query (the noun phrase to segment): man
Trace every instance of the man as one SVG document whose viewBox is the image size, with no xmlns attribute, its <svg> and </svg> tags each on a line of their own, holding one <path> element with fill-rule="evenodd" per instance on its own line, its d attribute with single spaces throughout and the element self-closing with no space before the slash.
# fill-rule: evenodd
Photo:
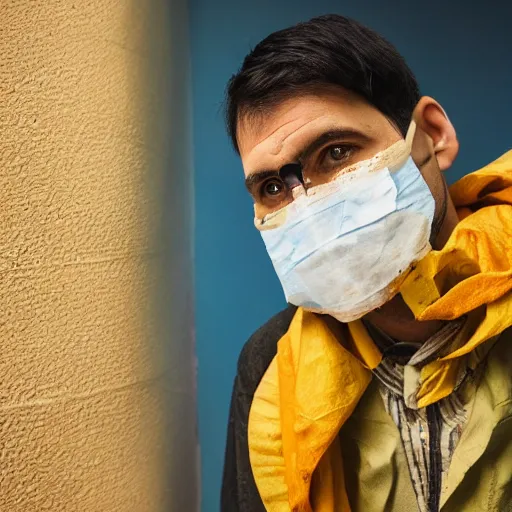
<svg viewBox="0 0 512 512">
<path fill-rule="evenodd" d="M 325 512 L 512 510 L 512 332 L 512 151 L 480 171 L 464 177 L 448 191 L 442 173 L 451 166 L 458 153 L 457 133 L 440 105 L 434 99 L 420 95 L 415 78 L 397 51 L 378 35 L 354 21 L 331 14 L 270 35 L 248 55 L 227 89 L 227 127 L 235 148 L 241 156 L 248 189 L 255 202 L 255 226 L 260 232 L 290 305 L 253 335 L 241 353 L 231 404 L 222 495 L 223 512 Z"/>
</svg>

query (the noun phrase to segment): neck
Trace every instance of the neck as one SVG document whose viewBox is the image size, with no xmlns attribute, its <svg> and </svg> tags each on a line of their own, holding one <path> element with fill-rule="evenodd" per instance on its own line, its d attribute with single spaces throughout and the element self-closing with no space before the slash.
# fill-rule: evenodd
<svg viewBox="0 0 512 512">
<path fill-rule="evenodd" d="M 396 295 L 393 299 L 380 308 L 367 314 L 365 318 L 371 323 L 395 340 L 407 342 L 424 342 L 439 330 L 445 323 L 441 321 L 433 321 L 421 322 L 416 320 L 400 295 Z"/>
<path fill-rule="evenodd" d="M 423 322 L 417 321 L 412 313 L 405 303 L 400 294 L 398 294 L 390 301 L 377 310 L 368 313 L 365 318 L 392 338 L 399 341 L 416 342 L 424 342 L 441 328 L 446 322 L 436 320 Z M 458 222 L 458 218 L 452 202 L 448 201 L 446 216 L 433 245 L 435 250 L 439 250 L 443 248 Z"/>
</svg>

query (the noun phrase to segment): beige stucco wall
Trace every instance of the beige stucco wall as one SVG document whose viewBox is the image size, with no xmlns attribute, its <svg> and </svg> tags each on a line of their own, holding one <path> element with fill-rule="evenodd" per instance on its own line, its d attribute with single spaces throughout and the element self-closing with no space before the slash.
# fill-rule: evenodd
<svg viewBox="0 0 512 512">
<path fill-rule="evenodd" d="M 190 244 L 191 178 L 188 117 L 188 66 L 185 1 L 149 0 L 1 0 L 0 5 L 0 512 L 78 511 L 83 512 L 194 511 L 196 507 L 196 441 L 192 334 Z"/>
</svg>

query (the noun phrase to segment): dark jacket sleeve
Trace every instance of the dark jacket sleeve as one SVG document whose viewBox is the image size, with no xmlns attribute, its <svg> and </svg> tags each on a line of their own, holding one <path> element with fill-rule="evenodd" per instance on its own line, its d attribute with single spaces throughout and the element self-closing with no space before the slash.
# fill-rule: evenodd
<svg viewBox="0 0 512 512">
<path fill-rule="evenodd" d="M 277 342 L 287 331 L 296 309 L 294 306 L 290 306 L 271 319 L 253 335 L 245 345 L 239 357 L 237 373 L 235 380 L 231 399 L 221 496 L 221 512 L 265 512 L 264 506 L 259 495 L 253 476 L 249 458 L 247 429 L 249 414 L 254 394 L 264 374 L 277 352 Z"/>
</svg>

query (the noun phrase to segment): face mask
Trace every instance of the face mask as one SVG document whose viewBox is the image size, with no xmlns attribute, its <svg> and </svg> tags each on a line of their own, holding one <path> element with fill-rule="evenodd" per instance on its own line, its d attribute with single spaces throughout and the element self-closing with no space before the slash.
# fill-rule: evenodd
<svg viewBox="0 0 512 512">
<path fill-rule="evenodd" d="M 371 159 L 362 162 L 328 183 L 306 190 L 302 187 L 293 188 L 294 200 L 285 207 L 261 220 L 255 220 L 282 286 L 288 302 L 314 312 L 328 314 L 343 322 L 353 321 L 388 302 L 397 292 L 413 263 L 424 257 L 431 249 L 429 240 L 436 202 L 410 154 L 415 126 L 412 122 L 405 141 L 401 140 Z"/>
</svg>

